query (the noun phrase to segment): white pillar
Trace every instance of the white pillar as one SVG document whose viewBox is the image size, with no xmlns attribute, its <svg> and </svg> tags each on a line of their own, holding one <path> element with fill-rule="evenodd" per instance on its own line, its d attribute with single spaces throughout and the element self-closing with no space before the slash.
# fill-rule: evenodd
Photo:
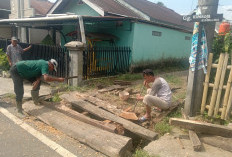
<svg viewBox="0 0 232 157">
<path fill-rule="evenodd" d="M 69 73 L 68 77 L 78 76 L 78 78 L 75 78 L 69 79 L 69 85 L 76 86 L 80 85 L 81 81 L 82 83 L 83 71 L 83 51 L 85 47 L 85 44 L 81 42 L 77 41 L 72 41 L 64 45 L 69 51 L 70 56 L 71 60 L 69 63 Z"/>
</svg>

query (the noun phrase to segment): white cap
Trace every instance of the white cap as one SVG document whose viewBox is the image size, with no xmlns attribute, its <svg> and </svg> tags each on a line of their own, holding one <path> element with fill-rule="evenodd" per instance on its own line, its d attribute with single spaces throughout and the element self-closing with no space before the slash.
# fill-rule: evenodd
<svg viewBox="0 0 232 157">
<path fill-rule="evenodd" d="M 19 40 L 15 37 L 12 37 L 11 40 L 14 41 L 14 40 L 18 41 Z"/>
<path fill-rule="evenodd" d="M 53 64 L 55 72 L 56 71 L 57 72 L 58 63 L 57 62 L 55 59 L 52 59 L 48 62 L 51 62 Z"/>
</svg>

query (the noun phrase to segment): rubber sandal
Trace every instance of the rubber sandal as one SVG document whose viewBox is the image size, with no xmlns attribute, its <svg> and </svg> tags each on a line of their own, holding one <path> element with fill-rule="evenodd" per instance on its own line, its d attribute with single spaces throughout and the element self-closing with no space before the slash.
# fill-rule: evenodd
<svg viewBox="0 0 232 157">
<path fill-rule="evenodd" d="M 148 120 L 150 120 L 144 116 L 140 117 L 139 120 L 140 122 L 144 122 Z"/>
</svg>

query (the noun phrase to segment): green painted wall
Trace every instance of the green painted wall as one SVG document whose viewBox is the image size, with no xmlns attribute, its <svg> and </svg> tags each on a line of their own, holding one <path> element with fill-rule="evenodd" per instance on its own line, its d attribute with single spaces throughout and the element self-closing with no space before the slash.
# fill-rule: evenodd
<svg viewBox="0 0 232 157">
<path fill-rule="evenodd" d="M 157 60 L 163 58 L 176 57 L 174 58 L 188 57 L 190 53 L 191 43 L 191 39 L 189 40 L 185 40 L 185 36 L 187 36 L 191 38 L 191 34 L 178 31 L 166 28 L 164 28 L 147 24 L 138 23 L 134 23 L 134 33 L 133 52 L 132 58 L 134 62 L 150 60 Z M 154 36 L 152 35 L 152 31 L 157 31 L 162 33 L 162 35 L 160 36 Z"/>
<path fill-rule="evenodd" d="M 116 36 L 119 39 L 115 40 L 115 46 L 128 46 L 132 47 L 133 43 L 133 34 L 134 36 L 133 30 L 133 26 L 130 21 L 119 22 L 122 24 L 119 26 L 118 26 L 116 21 L 109 21 L 109 22 L 91 23 L 85 23 L 85 29 L 87 33 L 89 32 L 93 32 L 109 34 Z M 113 46 L 107 41 L 98 41 L 97 44 L 99 46 Z"/>
<path fill-rule="evenodd" d="M 97 22 L 85 22 L 85 29 L 86 33 L 91 32 L 106 33 L 111 34 L 119 38 L 115 42 L 115 46 L 127 46 L 131 47 L 132 51 L 132 61 L 133 63 L 150 60 L 150 61 L 168 58 L 172 57 L 175 58 L 188 57 L 190 53 L 191 44 L 191 40 L 185 40 L 186 35 L 191 38 L 191 34 L 182 32 L 175 30 L 142 23 L 132 23 L 129 21 L 123 21 L 119 22 L 113 21 L 101 21 Z M 62 13 L 71 12 L 80 15 L 99 16 L 99 14 L 91 8 L 85 4 L 79 5 L 77 4 L 77 0 L 73 0 L 64 8 Z M 72 24 L 73 25 L 68 25 L 64 26 L 62 32 L 66 34 L 72 31 L 76 30 L 76 26 Z M 96 42 L 98 46 L 112 46 L 112 44 L 107 41 Z M 153 36 L 152 31 L 162 32 L 162 36 Z M 71 37 L 66 37 L 67 42 L 71 41 Z M 61 36 L 63 46 L 65 42 Z"/>
</svg>

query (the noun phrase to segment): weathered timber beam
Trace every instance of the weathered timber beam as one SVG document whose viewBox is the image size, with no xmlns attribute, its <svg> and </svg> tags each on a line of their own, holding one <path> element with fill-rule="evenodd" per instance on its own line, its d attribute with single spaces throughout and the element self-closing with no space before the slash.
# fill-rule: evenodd
<svg viewBox="0 0 232 157">
<path fill-rule="evenodd" d="M 191 120 L 186 120 L 178 118 L 171 118 L 169 122 L 172 125 L 178 126 L 187 129 L 192 130 L 196 132 L 211 134 L 226 137 L 232 137 L 232 129 L 226 126 L 223 126 L 214 124 L 198 122 Z"/>
<path fill-rule="evenodd" d="M 102 118 L 106 119 L 122 124 L 124 128 L 132 132 L 141 137 L 150 140 L 155 140 L 158 134 L 140 126 L 130 121 L 124 119 L 118 116 L 104 110 L 85 101 L 79 100 L 81 101 L 72 101 L 71 103 L 73 106 L 78 107 L 92 114 Z"/>
</svg>

